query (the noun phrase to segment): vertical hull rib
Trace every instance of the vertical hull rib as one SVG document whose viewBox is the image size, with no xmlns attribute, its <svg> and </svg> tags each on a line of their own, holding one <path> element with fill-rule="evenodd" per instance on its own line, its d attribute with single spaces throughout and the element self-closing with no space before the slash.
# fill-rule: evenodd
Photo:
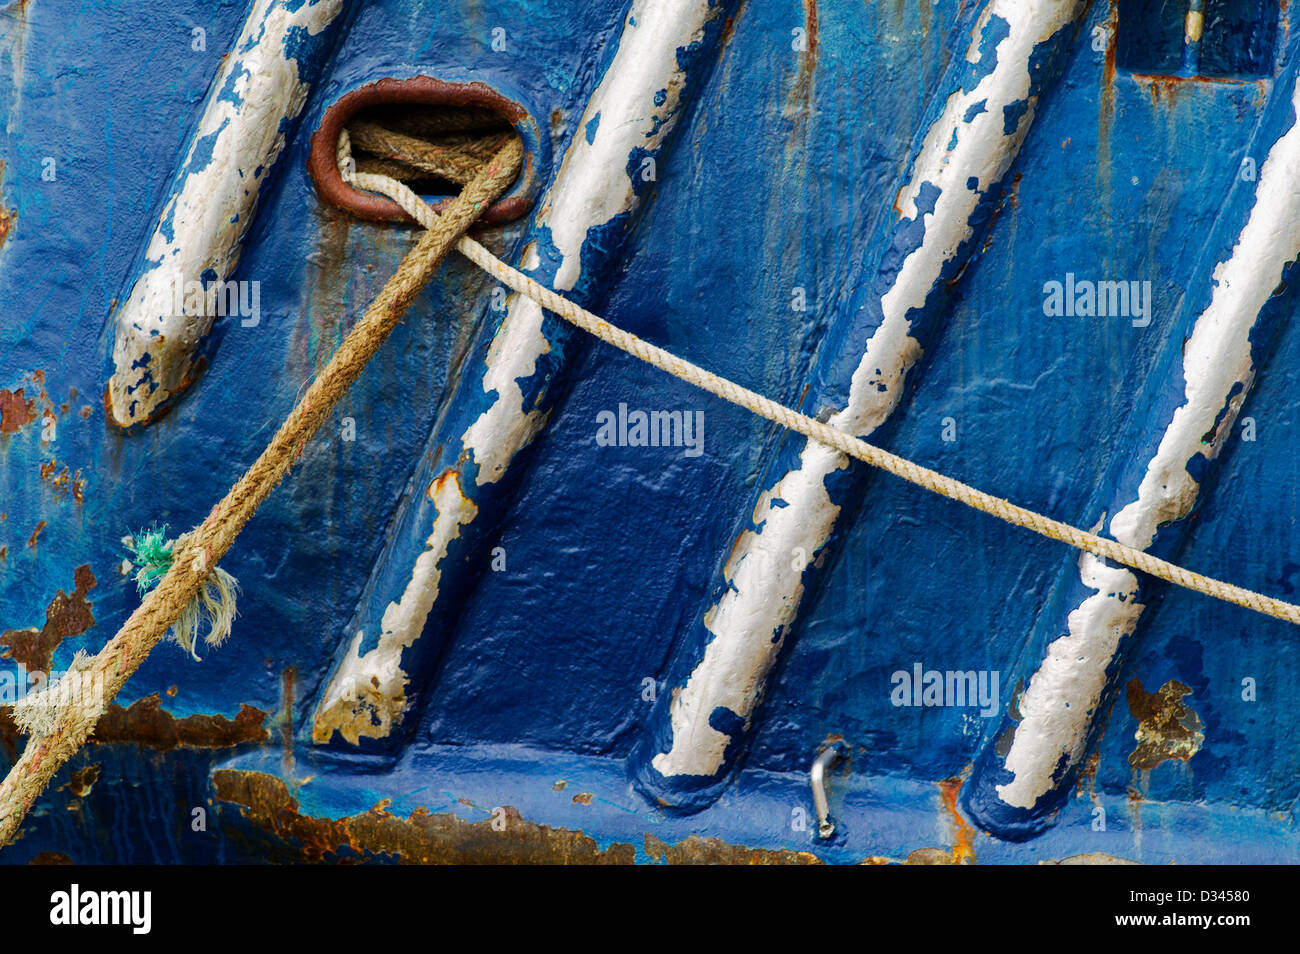
<svg viewBox="0 0 1300 954">
<path fill-rule="evenodd" d="M 561 389 L 558 381 L 584 342 L 574 340 L 574 330 L 526 297 L 511 295 L 504 318 L 480 357 L 463 371 L 435 426 L 394 524 L 390 542 L 364 592 L 339 662 L 316 708 L 312 732 L 315 743 L 329 742 L 336 734 L 354 746 L 366 740 L 387 740 L 412 703 L 408 687 L 423 684 L 444 635 L 472 586 L 471 563 L 511 503 L 513 484 L 524 467 L 517 457 L 544 427 Z M 520 267 L 534 278 L 585 303 L 593 301 L 600 276 L 608 272 L 639 209 L 642 192 L 655 177 L 645 172 L 663 157 L 693 91 L 710 68 L 730 3 L 705 0 L 636 0 L 627 13 L 615 53 L 577 127 L 577 133 L 525 239 Z"/>
<path fill-rule="evenodd" d="M 1273 312 L 1300 248 L 1300 86 L 1296 86 L 1298 45 L 1292 44 L 1284 72 L 1278 79 L 1251 152 L 1265 155 L 1257 182 L 1237 181 L 1193 274 L 1210 277 L 1210 300 L 1185 334 L 1172 334 L 1143 392 L 1135 399 L 1128 437 L 1090 504 L 1088 518 L 1120 542 L 1170 559 L 1186 537 L 1191 513 L 1231 433 L 1242 405 L 1270 348 Z M 1027 644 L 1035 666 L 1024 692 L 992 738 L 986 740 L 964 794 L 967 810 L 986 829 L 1007 839 L 1027 839 L 1045 828 L 1072 789 L 1116 690 L 1154 584 L 1132 571 L 1084 553 L 1064 568 Z"/>
<path fill-rule="evenodd" d="M 804 410 L 826 413 L 830 424 L 865 439 L 877 433 L 899 405 L 908 373 L 941 331 L 937 321 L 948 288 L 982 238 L 999 188 L 1029 131 L 1040 96 L 1053 81 L 1084 4 L 1070 0 L 992 0 L 979 12 L 965 56 L 948 69 L 916 152 L 909 177 L 895 201 L 896 217 L 873 247 L 885 250 L 836 319 L 821 350 Z M 746 528 L 736 540 L 714 589 L 721 597 L 702 609 L 685 638 L 671 678 L 672 688 L 658 707 L 631 767 L 642 790 L 661 804 L 684 810 L 700 809 L 717 796 L 735 764 L 769 673 L 776 663 L 806 591 L 827 556 L 843 507 L 859 493 L 866 470 L 823 444 L 788 440 L 769 466 Z"/>
</svg>

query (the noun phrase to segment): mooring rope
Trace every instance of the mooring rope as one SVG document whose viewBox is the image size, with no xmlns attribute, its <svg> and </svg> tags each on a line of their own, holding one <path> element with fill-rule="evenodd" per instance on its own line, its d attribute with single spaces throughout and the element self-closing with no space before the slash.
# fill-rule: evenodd
<svg viewBox="0 0 1300 954">
<path fill-rule="evenodd" d="M 975 488 L 899 456 L 803 414 L 674 355 L 611 324 L 499 260 L 484 247 L 466 235 L 456 241 L 456 249 L 503 284 L 601 340 L 677 378 L 849 456 L 931 491 L 1011 524 L 1191 590 L 1299 625 L 1300 607 L 1245 588 L 1208 577 L 1119 542 L 1077 528 Z M 340 135 L 338 159 L 346 178 L 357 187 L 386 195 L 425 229 L 437 221 L 437 214 L 404 183 L 388 176 L 351 172 L 351 147 L 346 130 Z"/>
<path fill-rule="evenodd" d="M 54 714 L 30 734 L 22 755 L 0 785 L 0 848 L 10 842 L 32 804 L 56 772 L 86 741 L 104 710 L 158 642 L 187 611 L 220 560 L 261 503 L 289 472 L 306 446 L 438 268 L 456 241 L 514 181 L 523 159 L 523 144 L 514 136 L 478 172 L 444 211 L 429 220 L 430 225 L 288 416 L 262 454 L 200 525 L 175 541 L 170 568 L 104 648 L 93 657 L 80 657 L 73 666 L 82 683 L 103 687 L 102 697 L 90 705 L 85 700 L 61 699 L 57 683 L 43 688 Z M 28 711 L 38 701 L 28 698 Z"/>
</svg>

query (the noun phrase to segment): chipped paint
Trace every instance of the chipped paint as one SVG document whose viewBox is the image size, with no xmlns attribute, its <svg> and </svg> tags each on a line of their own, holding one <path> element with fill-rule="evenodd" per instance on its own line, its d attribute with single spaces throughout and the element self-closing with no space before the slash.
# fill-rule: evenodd
<svg viewBox="0 0 1300 954">
<path fill-rule="evenodd" d="M 1048 654 L 1018 702 L 1021 720 L 1004 763 L 1015 780 L 997 787 L 998 796 L 1009 805 L 1029 809 L 1052 787 L 1052 773 L 1064 755 L 1068 764 L 1083 759 L 1085 739 L 1106 684 L 1107 665 L 1124 637 L 1132 633 L 1144 606 L 1137 601 L 1138 578 L 1131 570 L 1113 566 L 1086 552 L 1077 558 L 1082 584 L 1095 592 L 1069 615 L 1067 633 L 1049 645 Z"/>
<path fill-rule="evenodd" d="M 402 658 L 437 618 L 456 612 L 452 603 L 466 594 L 444 583 L 444 569 L 454 558 L 458 567 L 466 563 L 470 525 L 495 521 L 509 490 L 499 486 L 518 454 L 531 443 L 549 419 L 548 405 L 558 396 L 552 382 L 563 367 L 572 330 L 548 315 L 532 300 L 513 294 L 480 366 L 466 370 L 427 445 L 426 461 L 414 479 L 423 484 L 432 472 L 456 483 L 456 499 L 443 501 L 434 495 L 399 513 L 392 532 L 397 543 L 378 566 L 358 610 L 351 640 L 316 709 L 311 737 L 320 744 L 337 733 L 349 743 L 388 737 L 408 704 L 409 668 Z M 527 234 L 519 266 L 542 282 L 582 299 L 598 274 L 607 267 L 640 202 L 642 161 L 659 159 L 681 115 L 691 67 L 715 36 L 723 6 L 703 0 L 636 1 L 626 15 L 616 51 L 577 126 L 586 132 L 574 138 Z M 365 648 L 372 621 L 379 616 L 374 648 Z M 410 540 L 425 540 L 411 562 Z M 480 499 L 488 489 L 495 493 L 491 507 Z"/>
<path fill-rule="evenodd" d="M 912 168 L 894 203 L 897 218 L 888 229 L 889 253 L 880 261 L 875 282 L 862 282 L 826 339 L 844 343 L 845 352 L 819 355 L 818 384 L 803 404 L 825 409 L 830 425 L 868 439 L 899 406 L 908 374 L 937 334 L 925 328 L 920 315 L 940 300 L 983 228 L 976 211 L 995 196 L 1033 121 L 1041 89 L 1052 75 L 1036 66 L 1046 47 L 1071 28 L 1085 4 L 994 0 L 984 7 L 975 25 L 964 61 L 952 67 L 944 85 L 949 94 L 920 141 Z M 643 753 L 633 760 L 642 790 L 663 804 L 695 810 L 717 795 L 747 733 L 767 679 L 797 615 L 812 570 L 822 558 L 841 511 L 832 477 L 850 467 L 848 457 L 808 440 L 790 470 L 782 457 L 769 462 L 769 482 L 724 566 L 719 599 L 703 611 L 682 646 L 700 659 L 659 710 Z M 861 353 L 851 371 L 843 365 L 844 355 Z M 842 406 L 830 414 L 838 393 L 845 395 Z"/>
<path fill-rule="evenodd" d="M 113 358 L 115 369 L 104 394 L 109 421 L 124 429 L 145 423 L 163 411 L 170 400 L 186 388 L 200 371 L 198 350 L 211 328 L 217 311 L 217 284 L 231 277 L 239 261 L 242 242 L 253 218 L 261 189 L 286 143 L 286 133 L 304 105 L 318 66 L 330 48 L 328 28 L 344 8 L 344 0 L 257 0 L 233 49 L 212 84 L 204 110 L 144 254 L 144 262 L 117 316 Z M 185 301 L 181 292 L 192 282 L 202 283 L 207 291 L 203 302 Z"/>
<path fill-rule="evenodd" d="M 318 710 L 312 733 L 317 742 L 326 742 L 336 730 L 355 746 L 361 736 L 386 737 L 401 715 L 406 702 L 407 675 L 401 668 L 402 653 L 419 638 L 425 619 L 437 597 L 441 568 L 454 541 L 477 514 L 477 507 L 461 490 L 459 473 L 447 471 L 431 484 L 426 492 L 439 516 L 417 561 L 410 582 L 399 600 L 390 604 L 383 617 L 377 646 L 364 654 L 359 651 L 365 634 L 358 630 Z"/>
<path fill-rule="evenodd" d="M 1286 123 L 1260 167 L 1258 182 L 1236 186 L 1250 196 L 1249 213 L 1225 258 L 1212 267 L 1202 258 L 1196 270 L 1209 275 L 1209 303 L 1195 318 L 1185 339 L 1171 338 L 1164 351 L 1167 375 L 1154 374 L 1134 404 L 1139 411 L 1130 425 L 1132 453 L 1118 455 L 1091 506 L 1113 537 L 1135 549 L 1152 549 L 1159 537 L 1162 553 L 1170 553 L 1182 542 L 1204 478 L 1220 455 L 1256 376 L 1266 336 L 1261 330 L 1269 305 L 1285 286 L 1285 276 L 1300 252 L 1300 191 L 1296 171 L 1300 166 L 1300 86 L 1296 82 L 1296 52 L 1293 48 L 1287 80 L 1271 107 Z M 1078 559 L 1078 576 L 1065 575 L 1056 582 L 1067 610 L 1063 620 L 1054 609 L 1040 615 L 1037 632 L 1067 633 L 1051 641 L 1019 704 L 1021 717 L 1004 759 L 988 743 L 976 765 L 968 808 L 986 828 L 1005 837 L 1026 837 L 1043 828 L 1073 785 L 1115 686 L 1121 662 L 1145 609 L 1138 574 L 1085 554 Z M 1233 222 L 1231 202 L 1215 227 L 1220 232 Z M 1220 255 L 1212 240 L 1206 254 Z M 1154 448 L 1153 456 L 1144 456 L 1141 448 Z"/>
<path fill-rule="evenodd" d="M 1134 736 L 1138 744 L 1129 757 L 1129 763 L 1136 770 L 1149 770 L 1170 759 L 1188 761 L 1200 750 L 1205 738 L 1203 724 L 1198 715 L 1181 701 L 1193 692 L 1189 687 L 1175 680 L 1167 681 L 1156 693 L 1146 693 L 1139 678 L 1132 678 L 1125 687 L 1130 714 L 1140 722 Z"/>
</svg>

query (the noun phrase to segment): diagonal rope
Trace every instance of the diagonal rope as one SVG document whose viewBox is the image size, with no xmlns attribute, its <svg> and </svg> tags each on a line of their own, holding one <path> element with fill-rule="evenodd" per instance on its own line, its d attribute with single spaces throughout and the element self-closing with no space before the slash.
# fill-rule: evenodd
<svg viewBox="0 0 1300 954">
<path fill-rule="evenodd" d="M 523 157 L 523 145 L 515 136 L 486 163 L 441 214 L 429 217 L 426 231 L 289 414 L 265 450 L 200 525 L 176 541 L 169 570 L 102 650 L 94 657 L 78 657 L 71 670 L 82 684 L 101 688 L 94 699 L 72 698 L 53 683 L 41 691 L 52 710 L 35 723 L 41 730 L 31 732 L 23 753 L 0 784 L 0 847 L 9 843 L 36 798 L 41 794 L 55 773 L 86 741 L 103 711 L 204 585 L 256 509 L 289 472 L 307 444 L 436 271 L 455 242 L 504 191 L 517 176 Z"/>
<path fill-rule="evenodd" d="M 1188 589 L 1295 624 L 1300 624 L 1300 606 L 1203 575 L 1138 549 L 1074 527 L 975 488 L 913 462 L 800 413 L 659 348 L 611 324 L 499 260 L 483 246 L 465 235 L 456 240 L 456 249 L 503 284 L 601 340 L 673 376 L 831 448 L 923 488 L 1011 524 Z M 340 135 L 338 159 L 345 176 L 356 187 L 385 194 L 425 228 L 438 217 L 430 207 L 404 183 L 386 176 L 350 172 L 350 144 L 346 130 Z"/>
</svg>

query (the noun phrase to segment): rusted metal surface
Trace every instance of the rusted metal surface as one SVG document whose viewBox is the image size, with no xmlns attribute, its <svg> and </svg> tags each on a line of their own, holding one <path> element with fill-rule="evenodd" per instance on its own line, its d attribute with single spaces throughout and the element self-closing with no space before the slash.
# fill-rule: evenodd
<svg viewBox="0 0 1300 954">
<path fill-rule="evenodd" d="M 485 84 L 477 82 L 464 84 L 450 83 L 426 75 L 406 79 L 383 78 L 344 95 L 325 112 L 320 125 L 312 137 L 308 168 L 323 201 L 340 207 L 360 218 L 375 221 L 407 221 L 406 213 L 390 199 L 359 191 L 343 182 L 337 164 L 337 149 L 339 134 L 349 121 L 365 108 L 383 105 L 445 106 L 488 109 L 517 127 L 528 119 L 525 110 Z M 497 224 L 519 218 L 527 212 L 532 201 L 524 196 L 511 193 L 489 207 L 477 222 L 483 225 Z M 524 169 L 520 173 L 526 184 L 536 177 L 533 156 L 526 154 Z M 439 211 L 451 201 L 449 197 L 432 206 Z"/>
<path fill-rule="evenodd" d="M 674 865 L 818 865 L 823 863 L 817 856 L 809 852 L 755 849 L 730 844 L 720 839 L 693 835 L 675 845 L 670 845 L 648 833 L 645 837 L 645 851 L 652 859 Z"/>
<path fill-rule="evenodd" d="M 1074 866 L 1085 865 L 1091 866 L 1106 865 L 1136 865 L 1141 863 L 1136 861 L 1099 852 L 1071 856 L 1057 860 L 1045 860 L 1038 863 L 1042 865 Z"/>
<path fill-rule="evenodd" d="M 0 389 L 0 434 L 14 434 L 36 418 L 35 402 L 26 396 L 25 389 L 20 387 L 14 390 Z"/>
<path fill-rule="evenodd" d="M 73 772 L 69 781 L 63 788 L 79 799 L 89 795 L 100 776 L 102 765 L 98 763 L 92 763 Z"/>
<path fill-rule="evenodd" d="M 305 861 L 338 860 L 340 853 L 391 858 L 407 864 L 464 863 L 531 864 L 632 864 L 636 853 L 631 844 L 613 844 L 602 850 L 588 834 L 529 823 L 508 808 L 492 819 L 471 823 L 449 814 L 433 814 L 418 808 L 405 819 L 389 813 L 383 803 L 365 813 L 334 820 L 304 815 L 283 781 L 262 773 L 225 769 L 214 772 L 212 779 L 218 800 L 241 806 L 247 819 L 270 834 L 295 845 Z"/>
<path fill-rule="evenodd" d="M 261 772 L 220 768 L 211 776 L 217 800 L 239 806 L 245 818 L 264 831 L 292 846 L 306 862 L 335 861 L 356 856 L 398 861 L 405 864 L 634 864 L 638 854 L 633 844 L 616 842 L 602 848 L 587 833 L 532 823 L 511 807 L 496 810 L 491 818 L 472 823 L 450 814 L 435 814 L 418 807 L 405 818 L 389 813 L 387 799 L 365 813 L 334 819 L 305 815 L 284 781 Z M 724 864 L 757 865 L 822 864 L 821 860 L 809 852 L 757 849 L 727 843 L 721 839 L 694 835 L 672 845 L 647 832 L 642 845 L 649 861 L 677 865 Z"/>
<path fill-rule="evenodd" d="M 75 591 L 69 594 L 60 589 L 47 606 L 45 622 L 41 628 L 11 629 L 0 634 L 0 659 L 10 659 L 23 666 L 26 672 L 48 674 L 51 668 L 53 653 L 64 639 L 82 635 L 95 624 L 91 602 L 87 598 L 87 592 L 97 584 L 89 565 L 81 565 L 74 572 Z"/>
<path fill-rule="evenodd" d="M 1133 678 L 1127 683 L 1126 690 L 1130 714 L 1140 722 L 1134 736 L 1139 743 L 1128 759 L 1134 769 L 1149 770 L 1170 759 L 1188 760 L 1199 751 L 1204 740 L 1203 724 L 1196 712 L 1183 704 L 1182 699 L 1193 692 L 1189 687 L 1175 680 L 1168 681 L 1155 693 L 1146 692 L 1139 678 Z"/>
<path fill-rule="evenodd" d="M 233 720 L 220 714 L 196 714 L 179 718 L 163 708 L 158 694 L 136 700 L 127 708 L 113 702 L 99 720 L 87 744 L 126 743 L 164 751 L 180 748 L 219 749 L 264 742 L 270 737 L 263 725 L 268 713 L 247 704 L 242 705 Z M 11 705 L 0 706 L 0 755 L 11 762 L 18 753 L 23 735 L 13 721 Z"/>
<path fill-rule="evenodd" d="M 116 703 L 111 704 L 98 722 L 89 743 L 133 743 L 163 750 L 181 747 L 206 748 L 221 748 L 266 741 L 270 733 L 262 726 L 269 713 L 244 703 L 233 720 L 221 715 L 197 714 L 178 718 L 162 707 L 160 697 L 156 694 L 136 700 L 127 709 Z"/>
</svg>

